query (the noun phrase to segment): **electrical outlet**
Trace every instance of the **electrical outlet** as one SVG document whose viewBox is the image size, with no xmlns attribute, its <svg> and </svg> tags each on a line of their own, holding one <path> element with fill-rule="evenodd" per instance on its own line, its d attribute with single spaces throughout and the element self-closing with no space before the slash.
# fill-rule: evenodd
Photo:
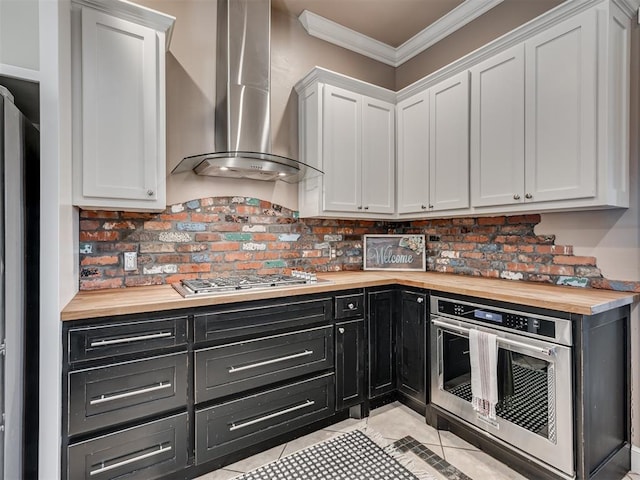
<svg viewBox="0 0 640 480">
<path fill-rule="evenodd" d="M 440 236 L 438 235 L 429 235 L 428 241 L 429 240 L 431 242 L 439 242 L 440 240 Z"/>
<path fill-rule="evenodd" d="M 133 271 L 137 270 L 137 252 L 133 251 L 135 252 L 124 252 L 124 270 L 127 271 Z"/>
<path fill-rule="evenodd" d="M 330 250 L 330 255 L 331 259 L 335 259 L 336 257 L 336 249 L 335 247 L 331 247 Z"/>
</svg>

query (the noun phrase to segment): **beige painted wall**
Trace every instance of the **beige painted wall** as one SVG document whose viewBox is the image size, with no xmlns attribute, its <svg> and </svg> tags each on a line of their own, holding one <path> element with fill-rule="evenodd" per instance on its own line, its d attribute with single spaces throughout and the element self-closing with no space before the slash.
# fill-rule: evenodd
<svg viewBox="0 0 640 480">
<path fill-rule="evenodd" d="M 434 72 L 441 68 L 536 17 L 548 10 L 560 4 L 562 0 L 506 0 L 481 16 L 397 68 L 396 73 L 396 90 L 399 90 L 429 74 Z"/>
<path fill-rule="evenodd" d="M 167 59 L 167 203 L 172 204 L 203 197 L 224 195 L 257 197 L 297 210 L 297 185 L 246 180 L 199 177 L 190 172 L 174 175 L 169 173 L 184 156 L 214 151 L 214 122 L 216 39 L 216 2 L 197 0 L 135 0 L 140 4 L 177 17 L 172 41 Z M 297 19 L 274 9 L 272 20 L 272 125 L 273 153 L 297 157 L 297 98 L 292 86 L 316 65 L 340 72 L 369 82 L 392 88 L 395 80 L 393 68 L 307 35 Z"/>
</svg>

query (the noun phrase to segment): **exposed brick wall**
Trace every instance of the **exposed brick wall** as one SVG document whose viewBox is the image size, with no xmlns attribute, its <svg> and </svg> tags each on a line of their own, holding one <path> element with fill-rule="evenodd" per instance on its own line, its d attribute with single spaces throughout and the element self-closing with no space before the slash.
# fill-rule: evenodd
<svg viewBox="0 0 640 480">
<path fill-rule="evenodd" d="M 95 211 L 80 211 L 80 289 L 84 290 L 172 283 L 184 278 L 208 277 L 240 271 L 244 273 L 279 273 L 292 268 L 319 272 L 362 269 L 362 235 L 366 233 L 387 233 L 387 225 L 383 222 L 331 220 L 299 220 L 294 212 L 283 207 L 253 198 L 237 197 L 217 197 L 197 200 L 171 206 L 161 214 Z M 138 271 L 124 272 L 122 253 L 126 251 L 138 251 Z M 335 249 L 335 258 L 331 254 L 331 248 Z"/>
<path fill-rule="evenodd" d="M 298 219 L 296 212 L 255 198 L 235 197 L 218 197 L 196 200 L 171 206 L 161 214 L 95 211 L 80 211 L 80 289 L 85 290 L 171 283 L 183 278 L 207 277 L 239 271 L 246 273 L 279 273 L 292 268 L 319 272 L 362 269 L 362 234 L 425 233 L 427 240 L 428 269 L 443 272 L 499 278 L 567 284 L 628 291 L 640 291 L 640 282 L 617 282 L 603 278 L 594 257 L 574 256 L 572 246 L 555 245 L 555 236 L 539 236 L 534 233 L 534 227 L 540 220 L 540 215 L 532 215 L 424 220 L 409 222 L 380 222 L 353 220 Z M 138 251 L 138 271 L 123 272 L 123 255 L 125 251 Z"/>
</svg>

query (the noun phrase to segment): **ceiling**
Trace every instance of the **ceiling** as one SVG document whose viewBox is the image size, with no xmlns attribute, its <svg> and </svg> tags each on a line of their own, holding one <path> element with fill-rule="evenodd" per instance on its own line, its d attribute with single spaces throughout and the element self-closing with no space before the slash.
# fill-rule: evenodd
<svg viewBox="0 0 640 480">
<path fill-rule="evenodd" d="M 287 0 L 272 0 L 273 7 L 297 17 L 306 9 L 325 18 L 393 47 L 398 47 L 418 33 L 449 12 L 462 4 L 465 0 Z"/>
</svg>

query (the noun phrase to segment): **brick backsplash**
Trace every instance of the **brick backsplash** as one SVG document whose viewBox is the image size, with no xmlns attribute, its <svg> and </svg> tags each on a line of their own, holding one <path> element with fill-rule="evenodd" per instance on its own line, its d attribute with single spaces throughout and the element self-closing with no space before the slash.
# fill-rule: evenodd
<svg viewBox="0 0 640 480">
<path fill-rule="evenodd" d="M 450 273 L 552 283 L 559 283 L 627 291 L 640 291 L 640 282 L 618 282 L 604 279 L 593 257 L 574 256 L 572 246 L 555 245 L 555 236 L 539 236 L 534 233 L 534 227 L 541 220 L 539 215 L 441 219 L 402 222 L 320 219 L 299 219 L 296 212 L 255 198 L 239 197 L 216 197 L 196 200 L 170 206 L 161 214 L 80 210 L 80 290 L 89 290 L 172 283 L 184 278 L 199 278 L 238 273 L 279 273 L 292 269 L 322 272 L 362 269 L 362 234 L 421 233 L 426 235 L 428 270 Z M 139 268 L 131 273 L 123 271 L 123 255 L 124 251 L 137 251 Z"/>
</svg>

